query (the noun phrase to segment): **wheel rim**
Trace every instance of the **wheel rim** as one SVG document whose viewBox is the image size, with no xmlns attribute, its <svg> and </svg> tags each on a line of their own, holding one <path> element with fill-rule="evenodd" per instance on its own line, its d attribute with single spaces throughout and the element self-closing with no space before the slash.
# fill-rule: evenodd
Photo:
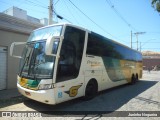
<svg viewBox="0 0 160 120">
<path fill-rule="evenodd" d="M 93 91 L 91 90 L 94 90 L 94 84 L 93 83 L 89 83 L 87 86 L 87 88 L 86 92 L 87 96 L 92 96 L 93 95 Z"/>
<path fill-rule="evenodd" d="M 132 75 L 132 84 L 135 84 L 136 80 L 136 79 L 135 75 Z"/>
<path fill-rule="evenodd" d="M 92 81 L 93 82 L 89 82 L 86 89 L 86 93 L 85 94 L 87 95 L 85 95 L 87 99 L 91 99 L 92 98 L 96 95 L 97 91 L 96 84 Z"/>
</svg>

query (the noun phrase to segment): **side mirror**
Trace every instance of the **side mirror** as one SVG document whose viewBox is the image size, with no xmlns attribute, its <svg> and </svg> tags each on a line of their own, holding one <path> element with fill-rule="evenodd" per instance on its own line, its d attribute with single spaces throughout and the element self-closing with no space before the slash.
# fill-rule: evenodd
<svg viewBox="0 0 160 120">
<path fill-rule="evenodd" d="M 13 53 L 15 46 L 19 45 L 23 45 L 27 43 L 25 42 L 13 42 L 10 47 L 10 56 L 18 58 L 23 58 L 21 56 L 17 56 L 13 54 Z"/>
<path fill-rule="evenodd" d="M 52 37 L 48 38 L 46 42 L 45 53 L 47 55 L 54 56 L 58 56 L 56 55 L 57 53 L 57 52 L 60 40 L 60 39 L 59 35 L 58 37 Z"/>
</svg>

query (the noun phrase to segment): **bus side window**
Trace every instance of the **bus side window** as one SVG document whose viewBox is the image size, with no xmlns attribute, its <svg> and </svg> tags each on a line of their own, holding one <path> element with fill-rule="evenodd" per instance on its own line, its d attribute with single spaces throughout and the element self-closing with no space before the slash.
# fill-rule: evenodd
<svg viewBox="0 0 160 120">
<path fill-rule="evenodd" d="M 67 26 L 65 31 L 64 38 L 62 45 L 60 54 L 60 58 L 57 70 L 57 77 L 56 82 L 59 82 L 68 80 L 77 78 L 79 73 L 81 63 L 83 52 L 84 45 L 85 33 L 84 31 L 71 27 Z"/>
</svg>

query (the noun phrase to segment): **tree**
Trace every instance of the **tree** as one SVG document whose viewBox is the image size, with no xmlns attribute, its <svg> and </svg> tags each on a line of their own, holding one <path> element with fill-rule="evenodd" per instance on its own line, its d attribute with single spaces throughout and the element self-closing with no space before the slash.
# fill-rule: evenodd
<svg viewBox="0 0 160 120">
<path fill-rule="evenodd" d="M 154 7 L 160 14 L 160 0 L 152 0 L 152 7 Z"/>
</svg>

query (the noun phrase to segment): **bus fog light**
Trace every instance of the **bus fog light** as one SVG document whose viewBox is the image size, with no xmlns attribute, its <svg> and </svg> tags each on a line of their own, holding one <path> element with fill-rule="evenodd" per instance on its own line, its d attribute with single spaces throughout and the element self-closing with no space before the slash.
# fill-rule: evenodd
<svg viewBox="0 0 160 120">
<path fill-rule="evenodd" d="M 52 84 L 40 84 L 38 89 L 40 90 L 44 90 L 51 89 L 52 88 Z"/>
</svg>

